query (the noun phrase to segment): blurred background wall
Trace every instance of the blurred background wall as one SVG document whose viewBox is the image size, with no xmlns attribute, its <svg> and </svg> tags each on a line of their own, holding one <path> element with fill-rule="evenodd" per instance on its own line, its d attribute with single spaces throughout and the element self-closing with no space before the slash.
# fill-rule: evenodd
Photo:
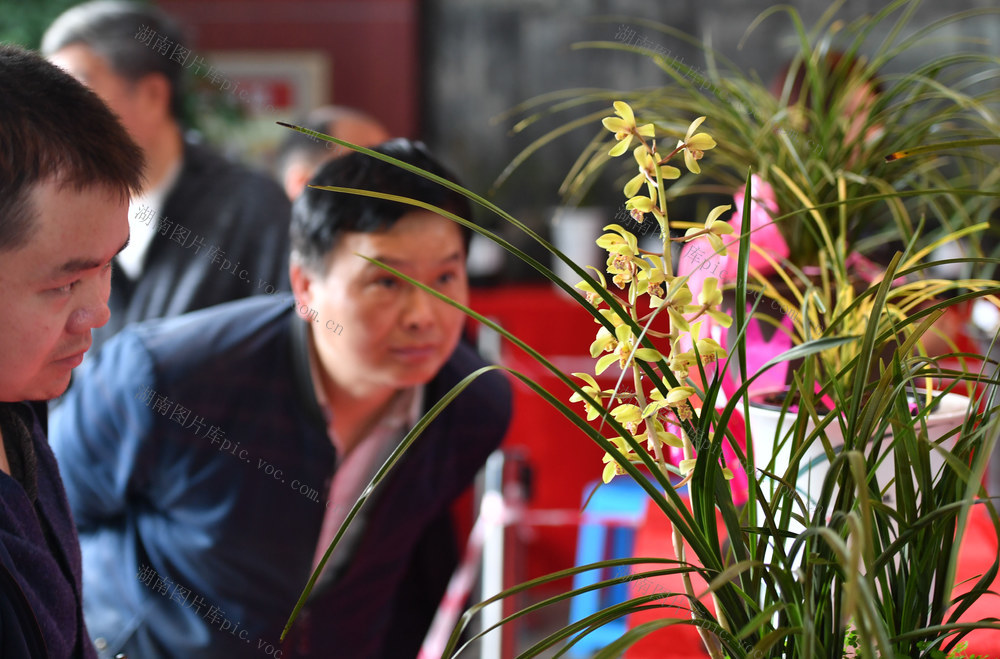
<svg viewBox="0 0 1000 659">
<path fill-rule="evenodd" d="M 668 80 L 668 75 L 638 54 L 604 49 L 574 49 L 574 44 L 591 40 L 621 43 L 621 37 L 631 37 L 633 45 L 644 37 L 697 69 L 706 67 L 705 55 L 698 47 L 635 22 L 637 18 L 664 23 L 706 43 L 746 71 L 756 72 L 764 82 L 772 79 L 797 48 L 794 27 L 786 13 L 774 14 L 746 33 L 760 13 L 777 3 L 772 0 L 673 0 L 667 3 L 632 0 L 430 0 L 424 11 L 424 61 L 427 85 L 423 102 L 423 133 L 427 141 L 454 161 L 466 164 L 465 174 L 474 189 L 486 190 L 510 161 L 534 139 L 560 124 L 542 121 L 523 135 L 508 135 L 514 120 L 495 121 L 512 107 L 537 96 L 572 87 L 630 90 L 659 85 Z M 577 155 L 600 127 L 597 123 L 544 148 L 527 161 L 497 194 L 501 206 L 541 227 L 550 207 L 559 201 L 556 191 Z M 964 21 L 940 34 L 966 36 L 970 47 L 1000 55 L 1000 14 Z M 996 0 L 959 0 L 947 3 L 921 3 L 911 21 L 911 26 L 921 26 L 965 10 L 997 8 Z M 906 70 L 956 44 L 927 39 L 917 48 L 904 54 L 886 74 Z M 846 0 L 837 15 L 848 21 L 876 13 L 892 3 L 882 0 Z M 610 223 L 618 200 L 613 186 L 598 184 L 584 203 L 601 207 Z M 808 29 L 833 3 L 795 0 L 786 4 L 798 9 Z M 635 34 L 622 33 L 622 24 L 631 20 Z M 894 21 L 883 21 L 875 29 L 886 33 Z M 875 31 L 869 42 L 877 46 L 885 39 Z M 623 175 L 623 168 L 610 168 Z"/>
<path fill-rule="evenodd" d="M 503 113 L 539 95 L 577 87 L 629 90 L 661 84 L 668 76 L 639 54 L 603 49 L 574 49 L 574 45 L 587 41 L 622 43 L 622 25 L 630 22 L 632 44 L 644 38 L 699 69 L 707 63 L 697 47 L 636 21 L 662 22 L 706 43 L 765 80 L 772 78 L 794 49 L 794 29 L 786 14 L 772 15 L 747 35 L 747 30 L 773 0 L 675 0 L 667 3 L 632 0 L 236 0 L 160 0 L 158 4 L 182 20 L 189 29 L 192 51 L 219 65 L 225 76 L 214 83 L 208 69 L 192 69 L 191 84 L 196 91 L 193 122 L 232 155 L 267 165 L 271 147 L 284 135 L 274 120 L 293 120 L 311 105 L 333 103 L 353 106 L 375 115 L 395 134 L 423 138 L 476 191 L 485 193 L 514 157 L 543 132 L 559 124 L 541 121 L 523 134 L 509 135 L 514 122 Z M 530 159 L 495 193 L 494 200 L 534 227 L 544 230 L 552 208 L 559 203 L 558 186 L 588 139 L 600 128 L 596 123 L 546 147 Z M 76 3 L 71 0 L 0 0 L 0 39 L 36 46 L 44 28 L 60 11 Z M 945 30 L 944 35 L 961 35 L 986 53 L 1000 54 L 1000 15 L 989 15 Z M 959 11 L 996 7 L 996 0 L 957 0 L 947 3 L 922 3 L 910 23 L 921 26 Z M 872 0 L 845 0 L 838 15 L 847 20 L 877 12 L 890 3 Z M 899 71 L 954 44 L 930 40 L 894 63 Z M 610 221 L 614 214 L 614 187 L 600 184 L 583 203 L 600 207 Z M 797 0 L 792 2 L 808 27 L 830 4 Z M 244 102 L 224 89 L 226 80 L 253 88 L 252 102 Z M 889 30 L 893 22 L 882 21 L 875 30 Z M 524 271 L 506 273 L 515 278 L 529 275 Z M 876 32 L 869 43 L 882 41 Z"/>
</svg>

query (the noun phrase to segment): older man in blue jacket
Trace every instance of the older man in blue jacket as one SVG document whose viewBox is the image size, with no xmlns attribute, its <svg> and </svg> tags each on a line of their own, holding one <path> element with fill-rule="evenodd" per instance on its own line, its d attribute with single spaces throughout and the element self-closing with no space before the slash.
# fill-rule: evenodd
<svg viewBox="0 0 1000 659">
<path fill-rule="evenodd" d="M 294 295 L 253 298 L 125 330 L 79 373 L 79 383 L 53 416 L 53 442 L 82 539 L 87 623 L 106 655 L 123 650 L 136 657 L 348 657 L 415 657 L 456 560 L 448 509 L 506 433 L 510 404 L 509 383 L 494 370 L 477 377 L 423 432 L 375 492 L 332 555 L 288 640 L 277 639 L 302 589 L 356 499 L 417 419 L 465 377 L 486 365 L 460 340 L 464 314 L 361 257 L 377 259 L 451 298 L 465 301 L 467 229 L 433 212 L 381 199 L 308 189 L 293 207 L 291 277 Z M 357 152 L 323 166 L 313 184 L 364 188 L 415 199 L 468 218 L 466 198 L 433 182 Z M 451 178 L 420 146 L 401 139 L 378 147 L 378 151 Z"/>
</svg>

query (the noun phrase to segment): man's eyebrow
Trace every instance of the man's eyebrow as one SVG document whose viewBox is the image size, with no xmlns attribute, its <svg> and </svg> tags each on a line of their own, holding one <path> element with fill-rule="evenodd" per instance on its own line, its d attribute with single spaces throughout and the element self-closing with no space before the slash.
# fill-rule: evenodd
<svg viewBox="0 0 1000 659">
<path fill-rule="evenodd" d="M 370 257 L 387 265 L 396 269 L 408 265 L 409 261 L 376 254 Z M 464 259 L 462 251 L 457 251 L 452 254 L 440 260 L 436 265 L 442 265 L 449 264 L 453 262 L 460 262 Z M 367 267 L 375 269 L 381 269 L 373 263 L 368 262 Z"/>
<path fill-rule="evenodd" d="M 461 251 L 457 251 L 452 254 L 446 257 L 440 261 L 441 264 L 448 263 L 456 261 L 460 262 L 464 260 L 464 253 Z"/>
<path fill-rule="evenodd" d="M 72 259 L 55 268 L 54 275 L 56 277 L 97 268 L 106 265 L 104 261 L 92 259 Z M 126 248 L 129 243 L 130 238 L 129 236 L 116 252 L 115 255 L 122 252 Z"/>
<path fill-rule="evenodd" d="M 408 262 L 401 259 L 397 259 L 376 254 L 370 257 L 374 260 L 398 269 L 400 266 L 404 265 Z M 367 265 L 372 268 L 381 269 L 378 265 L 369 261 Z"/>
</svg>

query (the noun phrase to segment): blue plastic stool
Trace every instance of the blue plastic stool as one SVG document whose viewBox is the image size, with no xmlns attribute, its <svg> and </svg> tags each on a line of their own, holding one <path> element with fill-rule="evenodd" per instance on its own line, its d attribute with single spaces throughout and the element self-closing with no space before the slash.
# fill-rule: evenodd
<svg viewBox="0 0 1000 659">
<path fill-rule="evenodd" d="M 645 490 L 629 477 L 619 476 L 606 485 L 594 480 L 585 487 L 582 501 L 588 505 L 583 513 L 584 521 L 580 524 L 575 564 L 579 566 L 605 560 L 632 556 L 635 543 L 636 529 L 644 518 L 649 497 Z M 628 597 L 628 583 L 590 591 L 572 598 L 570 605 L 570 623 L 576 622 L 609 606 L 626 601 Z M 624 617 L 605 624 L 577 641 L 567 654 L 571 657 L 586 657 L 623 635 L 627 630 L 626 621 Z M 618 574 L 609 569 L 591 570 L 576 574 L 573 579 L 573 589 L 585 587 L 616 576 L 625 576 L 620 567 Z M 590 496 L 596 486 L 597 491 Z"/>
</svg>

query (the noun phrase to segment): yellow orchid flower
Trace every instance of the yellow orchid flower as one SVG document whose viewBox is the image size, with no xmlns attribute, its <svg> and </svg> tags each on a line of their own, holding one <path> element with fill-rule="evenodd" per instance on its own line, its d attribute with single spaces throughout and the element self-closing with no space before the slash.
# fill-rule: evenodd
<svg viewBox="0 0 1000 659">
<path fill-rule="evenodd" d="M 661 256 L 656 255 L 650 255 L 639 263 L 640 270 L 637 276 L 637 293 L 650 295 L 650 307 L 655 308 L 662 304 L 665 296 L 663 285 L 666 279 L 666 274 Z"/>
<path fill-rule="evenodd" d="M 625 368 L 632 349 L 634 338 L 631 327 L 620 321 L 615 326 L 614 338 L 608 342 L 604 350 L 611 350 L 610 354 L 603 355 L 595 365 L 595 375 L 601 375 L 614 361 L 619 361 L 623 370 Z M 595 348 L 596 341 L 591 347 L 592 354 Z"/>
<path fill-rule="evenodd" d="M 705 151 L 709 150 L 715 147 L 716 143 L 712 137 L 706 133 L 694 133 L 697 129 L 706 118 L 705 116 L 701 116 L 693 121 L 689 127 L 684 139 L 678 142 L 678 148 L 683 148 L 685 165 L 689 171 L 696 174 L 700 173 L 700 167 L 697 163 L 703 156 Z"/>
<path fill-rule="evenodd" d="M 592 358 L 596 358 L 603 353 L 613 351 L 617 345 L 617 341 L 614 334 L 610 332 L 607 328 L 602 326 L 599 330 L 597 335 L 590 347 L 590 353 Z"/>
<path fill-rule="evenodd" d="M 706 364 L 712 363 L 718 359 L 724 359 L 727 355 L 727 351 L 715 340 L 711 338 L 698 339 L 696 344 L 698 353 L 701 359 L 701 363 Z"/>
<path fill-rule="evenodd" d="M 626 367 L 629 357 L 633 354 L 632 346 L 637 342 L 631 326 L 623 324 L 616 328 L 616 337 L 618 340 L 618 346 L 615 352 L 619 355 L 622 370 Z M 649 348 L 638 347 L 634 349 L 634 358 L 650 362 L 657 361 L 663 357 L 657 350 Z"/>
<path fill-rule="evenodd" d="M 651 154 L 645 145 L 640 145 L 632 152 L 639 167 L 639 173 L 624 186 L 624 194 L 628 199 L 636 195 L 643 182 L 645 182 L 651 196 L 655 196 L 657 187 L 656 178 L 657 163 L 662 159 L 655 149 Z M 664 164 L 660 169 L 661 178 L 670 180 L 680 178 L 680 169 Z"/>
<path fill-rule="evenodd" d="M 616 352 L 614 353 L 604 355 L 599 359 L 595 365 L 595 375 L 601 375 L 610 365 L 619 360 L 619 357 L 617 353 L 618 348 L 616 346 Z"/>
<path fill-rule="evenodd" d="M 661 445 L 665 445 L 677 448 L 683 448 L 683 441 L 674 433 L 666 431 L 663 426 L 659 421 L 654 420 L 652 432 L 647 432 L 646 439 L 649 450 L 651 451 L 655 450 L 653 444 L 654 439 Z M 647 420 L 647 428 L 649 423 Z"/>
<path fill-rule="evenodd" d="M 679 386 L 671 388 L 665 399 L 668 405 L 674 407 L 680 404 L 686 403 L 688 399 L 695 394 L 695 389 L 690 386 Z"/>
<path fill-rule="evenodd" d="M 623 325 L 624 321 L 621 317 L 609 309 L 600 309 L 599 313 L 613 325 L 615 332 L 609 331 L 607 327 L 602 324 L 596 336 L 595 340 L 590 347 L 590 353 L 592 358 L 596 358 L 604 352 L 613 352 L 617 347 L 617 328 Z M 595 319 L 595 322 L 601 323 Z"/>
<path fill-rule="evenodd" d="M 641 411 L 638 406 L 630 403 L 623 403 L 618 405 L 611 411 L 611 415 L 621 424 L 622 424 L 629 433 L 635 434 L 639 423 L 642 418 Z"/>
<path fill-rule="evenodd" d="M 685 315 L 699 309 L 691 304 L 693 297 L 689 287 L 685 281 L 684 283 L 672 286 L 667 295 L 667 310 L 672 326 L 676 327 L 683 332 L 688 332 L 690 327 Z"/>
<path fill-rule="evenodd" d="M 611 230 L 597 239 L 597 244 L 608 252 L 607 267 L 608 272 L 613 275 L 613 283 L 623 290 L 627 284 L 632 281 L 638 270 L 640 260 L 637 256 L 638 250 L 637 238 L 631 232 L 616 224 L 605 226 L 605 230 Z"/>
<path fill-rule="evenodd" d="M 662 354 L 657 350 L 649 348 L 636 348 L 634 355 L 635 359 L 636 359 L 648 362 L 657 362 L 663 358 Z"/>
<path fill-rule="evenodd" d="M 725 250 L 725 246 L 722 241 L 721 236 L 734 233 L 734 228 L 728 222 L 718 219 L 722 214 L 730 209 L 731 205 L 721 205 L 714 208 L 707 217 L 703 228 L 689 228 L 686 232 L 685 236 L 697 235 L 706 237 L 715 253 L 721 253 Z"/>
<path fill-rule="evenodd" d="M 637 263 L 639 259 L 622 254 L 610 253 L 607 262 L 607 268 L 609 273 L 613 274 L 612 282 L 621 289 L 627 288 L 625 286 L 633 280 L 638 271 L 638 267 Z"/>
<path fill-rule="evenodd" d="M 613 105 L 618 117 L 606 117 L 601 121 L 605 128 L 615 134 L 616 143 L 609 151 L 608 156 L 615 157 L 621 155 L 628 149 L 631 144 L 633 136 L 637 135 L 650 138 L 656 133 L 653 124 L 646 124 L 637 128 L 633 110 L 629 105 L 622 101 L 616 101 Z"/>
<path fill-rule="evenodd" d="M 721 304 L 723 297 L 722 292 L 718 287 L 718 279 L 715 277 L 707 277 L 704 281 L 703 287 L 698 299 L 700 304 L 705 307 L 713 307 Z"/>
<path fill-rule="evenodd" d="M 697 463 L 697 458 L 693 458 L 689 459 L 685 459 L 680 461 L 678 467 L 682 474 L 686 475 L 690 473 L 695 467 Z"/>
<path fill-rule="evenodd" d="M 602 479 L 605 484 L 610 482 L 616 475 L 623 475 L 626 473 L 611 454 L 606 452 L 603 458 L 603 462 L 606 463 L 602 475 Z M 609 438 L 609 440 L 630 462 L 638 459 L 638 457 L 625 441 L 625 440 L 619 437 Z"/>
<path fill-rule="evenodd" d="M 688 400 L 696 393 L 694 388 L 689 386 L 678 386 L 671 389 L 668 393 L 666 399 L 668 405 L 673 408 L 678 418 L 683 421 L 691 419 L 693 408 Z"/>
<path fill-rule="evenodd" d="M 689 371 L 696 363 L 696 358 L 693 351 L 672 351 L 668 360 L 668 366 L 671 371 L 676 374 L 682 374 L 685 378 Z"/>
<path fill-rule="evenodd" d="M 589 283 L 584 281 L 580 281 L 574 286 L 583 292 L 584 296 L 588 303 L 595 307 L 603 303 L 603 300 L 597 292 L 595 288 Z M 596 278 L 599 282 L 601 287 L 606 291 L 607 290 L 606 281 L 603 272 L 593 266 L 587 265 L 585 269 L 593 270 Z"/>
<path fill-rule="evenodd" d="M 722 292 L 718 287 L 718 279 L 714 277 L 709 277 L 705 279 L 701 293 L 699 295 L 699 302 L 702 306 L 702 310 L 723 327 L 730 327 L 732 323 L 732 318 L 723 312 L 719 311 L 717 307 L 721 304 L 723 297 Z"/>
<path fill-rule="evenodd" d="M 572 373 L 572 375 L 585 381 L 586 385 L 580 387 L 584 392 L 603 406 L 605 405 L 604 397 L 612 395 L 610 391 L 602 391 L 594 378 L 587 373 Z M 600 413 L 598 409 L 584 399 L 579 392 L 574 392 L 569 399 L 570 402 L 584 402 L 588 422 L 598 417 Z"/>
<path fill-rule="evenodd" d="M 662 357 L 661 353 L 654 349 L 641 347 L 635 348 L 636 338 L 632 331 L 632 326 L 623 324 L 616 327 L 614 347 L 612 353 L 601 356 L 595 366 L 595 375 L 600 375 L 613 363 L 617 361 L 623 370 L 627 367 L 630 358 L 651 362 L 659 361 Z M 591 347 L 592 354 L 594 352 L 597 340 Z M 604 349 L 605 351 L 613 343 L 609 341 Z"/>
<path fill-rule="evenodd" d="M 658 389 L 654 389 L 649 396 L 649 401 L 642 413 L 643 417 L 650 417 L 656 414 L 663 408 L 668 406 L 667 402 L 663 397 L 662 393 Z"/>
<path fill-rule="evenodd" d="M 697 462 L 697 458 L 683 460 L 679 463 L 678 467 L 682 474 L 687 475 L 693 470 Z M 733 472 L 728 467 L 724 467 L 720 470 L 726 480 L 732 480 L 734 477 Z"/>
<path fill-rule="evenodd" d="M 603 228 L 607 232 L 597 239 L 596 244 L 601 247 L 609 251 L 614 251 L 631 255 L 638 255 L 638 244 L 636 236 L 623 227 L 617 224 L 609 224 Z"/>
<path fill-rule="evenodd" d="M 655 419 L 646 418 L 645 422 L 646 432 L 640 435 L 636 436 L 636 441 L 646 441 L 647 450 L 651 453 L 655 451 L 657 447 L 665 445 L 678 448 L 683 448 L 683 442 L 676 434 L 666 431 L 662 423 Z"/>
<path fill-rule="evenodd" d="M 655 192 L 650 197 L 640 196 L 634 196 L 626 202 L 626 207 L 631 213 L 635 220 L 636 213 L 645 213 L 658 212 L 658 208 L 656 204 L 656 196 Z"/>
</svg>

